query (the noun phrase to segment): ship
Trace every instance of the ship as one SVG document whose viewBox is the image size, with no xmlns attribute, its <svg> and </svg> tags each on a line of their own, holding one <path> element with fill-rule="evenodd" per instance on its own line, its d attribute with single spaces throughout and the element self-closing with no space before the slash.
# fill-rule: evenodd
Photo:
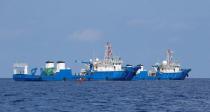
<svg viewBox="0 0 210 112">
<path fill-rule="evenodd" d="M 145 70 L 143 65 L 140 65 L 140 67 L 138 71 L 137 71 L 135 76 L 134 76 L 132 80 L 183 80 L 187 77 L 190 75 L 188 75 L 191 70 L 192 69 L 183 69 L 180 64 L 179 64 L 173 60 L 173 51 L 169 49 L 168 49 L 166 53 L 166 60 L 163 60 L 161 64 L 158 63 L 151 67 L 153 68 L 153 69 L 149 71 Z"/>
<path fill-rule="evenodd" d="M 113 57 L 112 51 L 112 47 L 110 42 L 107 42 L 106 46 L 105 47 L 105 52 L 104 59 L 100 60 L 99 58 L 90 59 L 90 61 L 86 62 L 81 62 L 85 64 L 85 69 L 81 69 L 80 75 L 82 80 L 106 80 L 121 81 L 125 81 L 132 80 L 136 73 L 138 69 L 138 66 L 134 66 L 130 65 L 123 66 L 123 61 L 120 57 L 114 56 Z"/>
<path fill-rule="evenodd" d="M 40 72 L 38 75 L 37 72 L 38 68 L 34 68 L 29 71 L 28 68 L 29 68 L 28 64 L 24 63 L 17 63 L 13 65 L 14 69 L 13 74 L 13 80 L 18 81 L 51 81 L 72 80 L 76 80 L 77 78 L 77 76 L 72 74 L 72 70 L 70 68 L 66 67 L 66 63 L 63 61 L 58 61 L 55 63 L 52 61 L 46 61 L 45 66 L 44 68 L 40 68 Z"/>
</svg>

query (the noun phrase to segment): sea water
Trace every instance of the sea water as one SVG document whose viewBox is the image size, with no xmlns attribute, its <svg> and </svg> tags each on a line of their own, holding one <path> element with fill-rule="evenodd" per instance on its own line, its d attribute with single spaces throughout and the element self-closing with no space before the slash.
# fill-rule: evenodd
<svg viewBox="0 0 210 112">
<path fill-rule="evenodd" d="M 140 81 L 54 81 L 32 82 L 22 82 L 14 81 L 11 79 L 0 79 L 0 112 L 113 112 L 162 112 L 166 111 L 187 112 L 210 112 L 210 79 L 190 79 L 178 81 L 168 80 L 162 80 L 148 81 L 144 80 Z"/>
</svg>

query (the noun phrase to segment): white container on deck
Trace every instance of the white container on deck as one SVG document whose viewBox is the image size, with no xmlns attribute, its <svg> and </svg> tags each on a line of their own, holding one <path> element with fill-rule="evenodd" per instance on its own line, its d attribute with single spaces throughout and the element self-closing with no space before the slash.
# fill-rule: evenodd
<svg viewBox="0 0 210 112">
<path fill-rule="evenodd" d="M 56 65 L 56 72 L 60 72 L 60 70 L 62 70 L 66 69 L 66 65 L 64 61 L 58 61 Z"/>
<path fill-rule="evenodd" d="M 50 61 L 47 61 L 45 67 L 46 68 L 54 68 L 55 66 L 54 62 Z"/>
</svg>

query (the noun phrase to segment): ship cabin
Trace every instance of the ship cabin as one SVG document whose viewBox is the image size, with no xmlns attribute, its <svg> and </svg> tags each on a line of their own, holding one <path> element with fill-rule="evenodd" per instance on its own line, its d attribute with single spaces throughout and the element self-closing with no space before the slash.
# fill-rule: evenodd
<svg viewBox="0 0 210 112">
<path fill-rule="evenodd" d="M 99 60 L 97 57 L 93 62 L 94 70 L 97 71 L 122 71 L 122 67 L 123 61 L 122 62 L 121 58 L 117 57 L 109 59 Z"/>
<path fill-rule="evenodd" d="M 28 74 L 28 64 L 24 63 L 15 63 L 13 66 L 13 74 L 23 74 L 21 75 L 25 74 L 24 75 Z"/>
<path fill-rule="evenodd" d="M 164 73 L 174 73 L 182 71 L 181 70 L 181 66 L 179 64 L 175 63 L 168 63 L 167 61 L 163 61 L 161 64 L 157 64 L 152 67 L 156 70 L 154 71 L 156 71 Z"/>
</svg>

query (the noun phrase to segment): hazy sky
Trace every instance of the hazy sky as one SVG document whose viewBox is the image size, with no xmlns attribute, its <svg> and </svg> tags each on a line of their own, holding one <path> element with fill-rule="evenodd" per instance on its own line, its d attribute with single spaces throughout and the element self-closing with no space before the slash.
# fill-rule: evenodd
<svg viewBox="0 0 210 112">
<path fill-rule="evenodd" d="M 0 0 L 0 49 L 1 53 L 0 58 L 0 77 L 12 77 L 12 65 L 16 62 L 27 62 L 31 67 L 43 67 L 46 60 L 54 60 L 52 61 L 62 60 L 66 61 L 68 65 L 74 70 L 84 67 L 79 64 L 75 63 L 75 60 L 89 60 L 89 58 L 96 57 L 103 58 L 104 52 L 104 46 L 107 41 L 111 41 L 113 48 L 113 53 L 116 55 L 121 56 L 125 64 L 144 64 L 148 70 L 151 69 L 151 65 L 165 58 L 165 51 L 169 48 L 175 52 L 175 58 L 181 63 L 183 67 L 192 68 L 191 77 L 210 77 L 210 0 Z"/>
</svg>

